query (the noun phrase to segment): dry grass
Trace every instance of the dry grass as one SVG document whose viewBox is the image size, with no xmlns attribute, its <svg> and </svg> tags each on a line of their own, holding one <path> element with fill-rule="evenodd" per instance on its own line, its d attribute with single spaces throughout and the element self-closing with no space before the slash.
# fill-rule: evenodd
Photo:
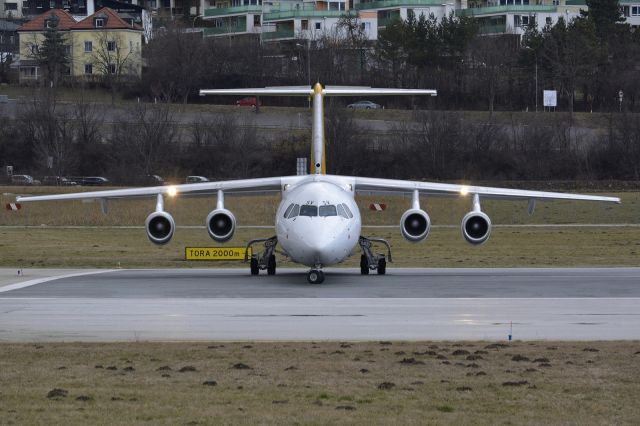
<svg viewBox="0 0 640 426">
<path fill-rule="evenodd" d="M 378 229 L 366 230 L 365 235 L 385 237 L 392 243 L 394 262 L 390 267 L 508 267 L 579 266 L 637 266 L 640 258 L 640 228 L 597 228 L 577 229 L 499 228 L 494 230 L 489 241 L 480 247 L 471 246 L 462 240 L 459 229 L 439 228 L 433 230 L 426 242 L 412 244 L 405 241 L 397 229 Z M 247 267 L 241 262 L 188 262 L 183 259 L 185 246 L 221 246 L 211 240 L 204 229 L 178 229 L 170 244 L 160 247 L 149 243 L 143 228 L 129 229 L 100 229 L 28 228 L 8 229 L 0 229 L 0 267 L 101 267 L 105 268 L 168 267 L 214 267 L 230 266 Z M 227 246 L 243 246 L 251 238 L 272 236 L 274 231 L 266 229 L 240 229 Z M 358 252 L 342 265 L 357 267 L 359 260 Z M 279 267 L 298 266 L 279 256 Z"/>
<path fill-rule="evenodd" d="M 637 400 L 640 389 L 640 344 L 636 342 L 515 342 L 498 348 L 485 342 L 318 342 L 203 342 L 199 343 L 82 343 L 0 344 L 0 422 L 6 424 L 387 424 L 637 424 L 640 412 Z M 66 396 L 46 397 L 54 388 L 66 391 Z M 195 371 L 179 372 L 184 367 L 193 367 Z M 248 369 L 233 368 L 243 363 Z"/>
<path fill-rule="evenodd" d="M 179 228 L 172 243 L 159 248 L 149 243 L 142 226 L 146 217 L 154 208 L 154 199 L 111 202 L 109 215 L 103 215 L 97 203 L 66 202 L 25 204 L 20 212 L 0 212 L 0 225 L 13 225 L 17 228 L 0 228 L 0 266 L 49 267 L 181 267 L 213 265 L 206 262 L 184 262 L 185 246 L 220 246 L 209 239 L 204 228 L 192 229 Z M 488 243 L 476 248 L 464 242 L 457 227 L 462 217 L 469 209 L 469 200 L 431 198 L 422 202 L 436 225 L 454 225 L 454 228 L 434 228 L 426 241 L 413 245 L 402 239 L 397 228 L 363 229 L 364 236 L 383 237 L 390 241 L 394 250 L 395 266 L 465 267 L 478 266 L 637 266 L 640 258 L 640 227 L 602 228 L 495 228 Z M 637 224 L 640 217 L 640 192 L 619 193 L 623 200 L 623 205 L 561 202 L 540 204 L 535 215 L 530 218 L 526 212 L 526 203 L 504 202 L 486 202 L 483 206 L 495 224 L 629 223 Z M 272 225 L 279 197 L 227 197 L 226 204 L 236 215 L 239 225 Z M 396 225 L 402 213 L 409 206 L 409 199 L 400 197 L 390 198 L 363 197 L 359 201 L 365 225 Z M 215 204 L 215 198 L 185 198 L 167 200 L 166 209 L 173 214 L 179 226 L 203 225 L 204 219 Z M 229 246 L 243 246 L 251 238 L 272 236 L 274 229 L 239 229 Z M 368 207 L 372 201 L 388 203 L 388 210 L 379 213 L 370 211 Z M 94 226 L 98 228 L 70 229 L 50 228 L 47 226 Z M 52 188 L 37 187 L 28 189 L 34 193 L 44 193 Z M 354 256 L 344 264 L 357 267 L 358 256 Z M 112 225 L 137 226 L 135 229 L 113 229 Z M 2 195 L 2 203 L 14 200 L 12 195 Z M 40 226 L 36 228 L 19 228 L 23 225 Z M 280 266 L 291 265 L 281 258 Z M 219 266 L 240 265 L 215 263 Z M 17 193 L 15 187 L 6 192 Z"/>
</svg>

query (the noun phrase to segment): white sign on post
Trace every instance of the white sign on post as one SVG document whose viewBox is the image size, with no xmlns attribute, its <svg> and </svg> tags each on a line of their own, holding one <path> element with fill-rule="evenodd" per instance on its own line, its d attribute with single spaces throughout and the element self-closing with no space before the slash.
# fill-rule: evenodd
<svg viewBox="0 0 640 426">
<path fill-rule="evenodd" d="M 543 93 L 543 106 L 546 107 L 556 107 L 557 105 L 557 91 L 555 90 L 544 90 Z"/>
</svg>

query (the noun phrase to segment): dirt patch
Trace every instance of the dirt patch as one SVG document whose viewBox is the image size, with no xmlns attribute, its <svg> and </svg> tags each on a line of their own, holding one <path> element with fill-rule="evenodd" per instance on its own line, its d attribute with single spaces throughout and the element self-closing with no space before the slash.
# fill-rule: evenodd
<svg viewBox="0 0 640 426">
<path fill-rule="evenodd" d="M 396 386 L 395 383 L 391 382 L 381 382 L 377 387 L 378 389 L 383 390 L 390 390 L 394 388 Z"/>
<path fill-rule="evenodd" d="M 507 381 L 502 383 L 502 386 L 511 387 L 515 387 L 527 385 L 530 382 L 523 380 L 519 381 Z"/>
<path fill-rule="evenodd" d="M 60 388 L 54 388 L 47 393 L 47 398 L 54 398 L 67 397 L 68 393 L 68 391 L 64 389 Z"/>
<path fill-rule="evenodd" d="M 233 364 L 232 369 L 243 370 L 248 369 L 252 369 L 251 367 L 243 363 L 235 363 L 237 364 Z"/>
<path fill-rule="evenodd" d="M 190 372 L 196 372 L 197 370 L 195 367 L 191 366 L 185 366 L 177 370 L 181 373 Z"/>
</svg>

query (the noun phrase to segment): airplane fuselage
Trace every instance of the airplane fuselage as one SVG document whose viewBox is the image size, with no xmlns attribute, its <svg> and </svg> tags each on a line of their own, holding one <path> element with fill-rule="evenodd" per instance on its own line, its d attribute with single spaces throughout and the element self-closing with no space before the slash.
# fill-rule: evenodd
<svg viewBox="0 0 640 426">
<path fill-rule="evenodd" d="M 276 214 L 276 228 L 278 243 L 294 262 L 313 267 L 320 267 L 340 263 L 350 256 L 358 241 L 361 230 L 361 219 L 359 210 L 354 198 L 353 191 L 336 183 L 313 179 L 301 183 L 290 189 L 283 191 L 283 197 Z"/>
</svg>

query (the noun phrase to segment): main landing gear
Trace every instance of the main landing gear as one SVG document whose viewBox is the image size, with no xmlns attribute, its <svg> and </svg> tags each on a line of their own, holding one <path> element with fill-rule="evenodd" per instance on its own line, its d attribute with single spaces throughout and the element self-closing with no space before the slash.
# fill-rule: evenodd
<svg viewBox="0 0 640 426">
<path fill-rule="evenodd" d="M 275 248 L 277 244 L 277 236 L 265 239 L 258 239 L 250 240 L 247 245 L 245 255 L 245 262 L 250 261 L 250 267 L 251 275 L 258 275 L 260 270 L 267 270 L 268 275 L 276 275 L 276 265 Z M 248 258 L 249 249 L 252 245 L 260 242 L 264 242 L 264 252 L 253 254 L 249 260 Z"/>
<path fill-rule="evenodd" d="M 363 252 L 361 256 L 360 266 L 361 274 L 364 275 L 368 275 L 370 270 L 377 270 L 378 275 L 384 275 L 386 272 L 386 268 L 387 260 L 392 263 L 391 250 L 390 245 L 386 240 L 379 238 L 368 238 L 360 236 L 359 240 L 359 244 Z M 373 242 L 385 245 L 387 249 L 387 253 L 386 257 L 383 253 L 374 254 L 372 250 Z"/>
</svg>

